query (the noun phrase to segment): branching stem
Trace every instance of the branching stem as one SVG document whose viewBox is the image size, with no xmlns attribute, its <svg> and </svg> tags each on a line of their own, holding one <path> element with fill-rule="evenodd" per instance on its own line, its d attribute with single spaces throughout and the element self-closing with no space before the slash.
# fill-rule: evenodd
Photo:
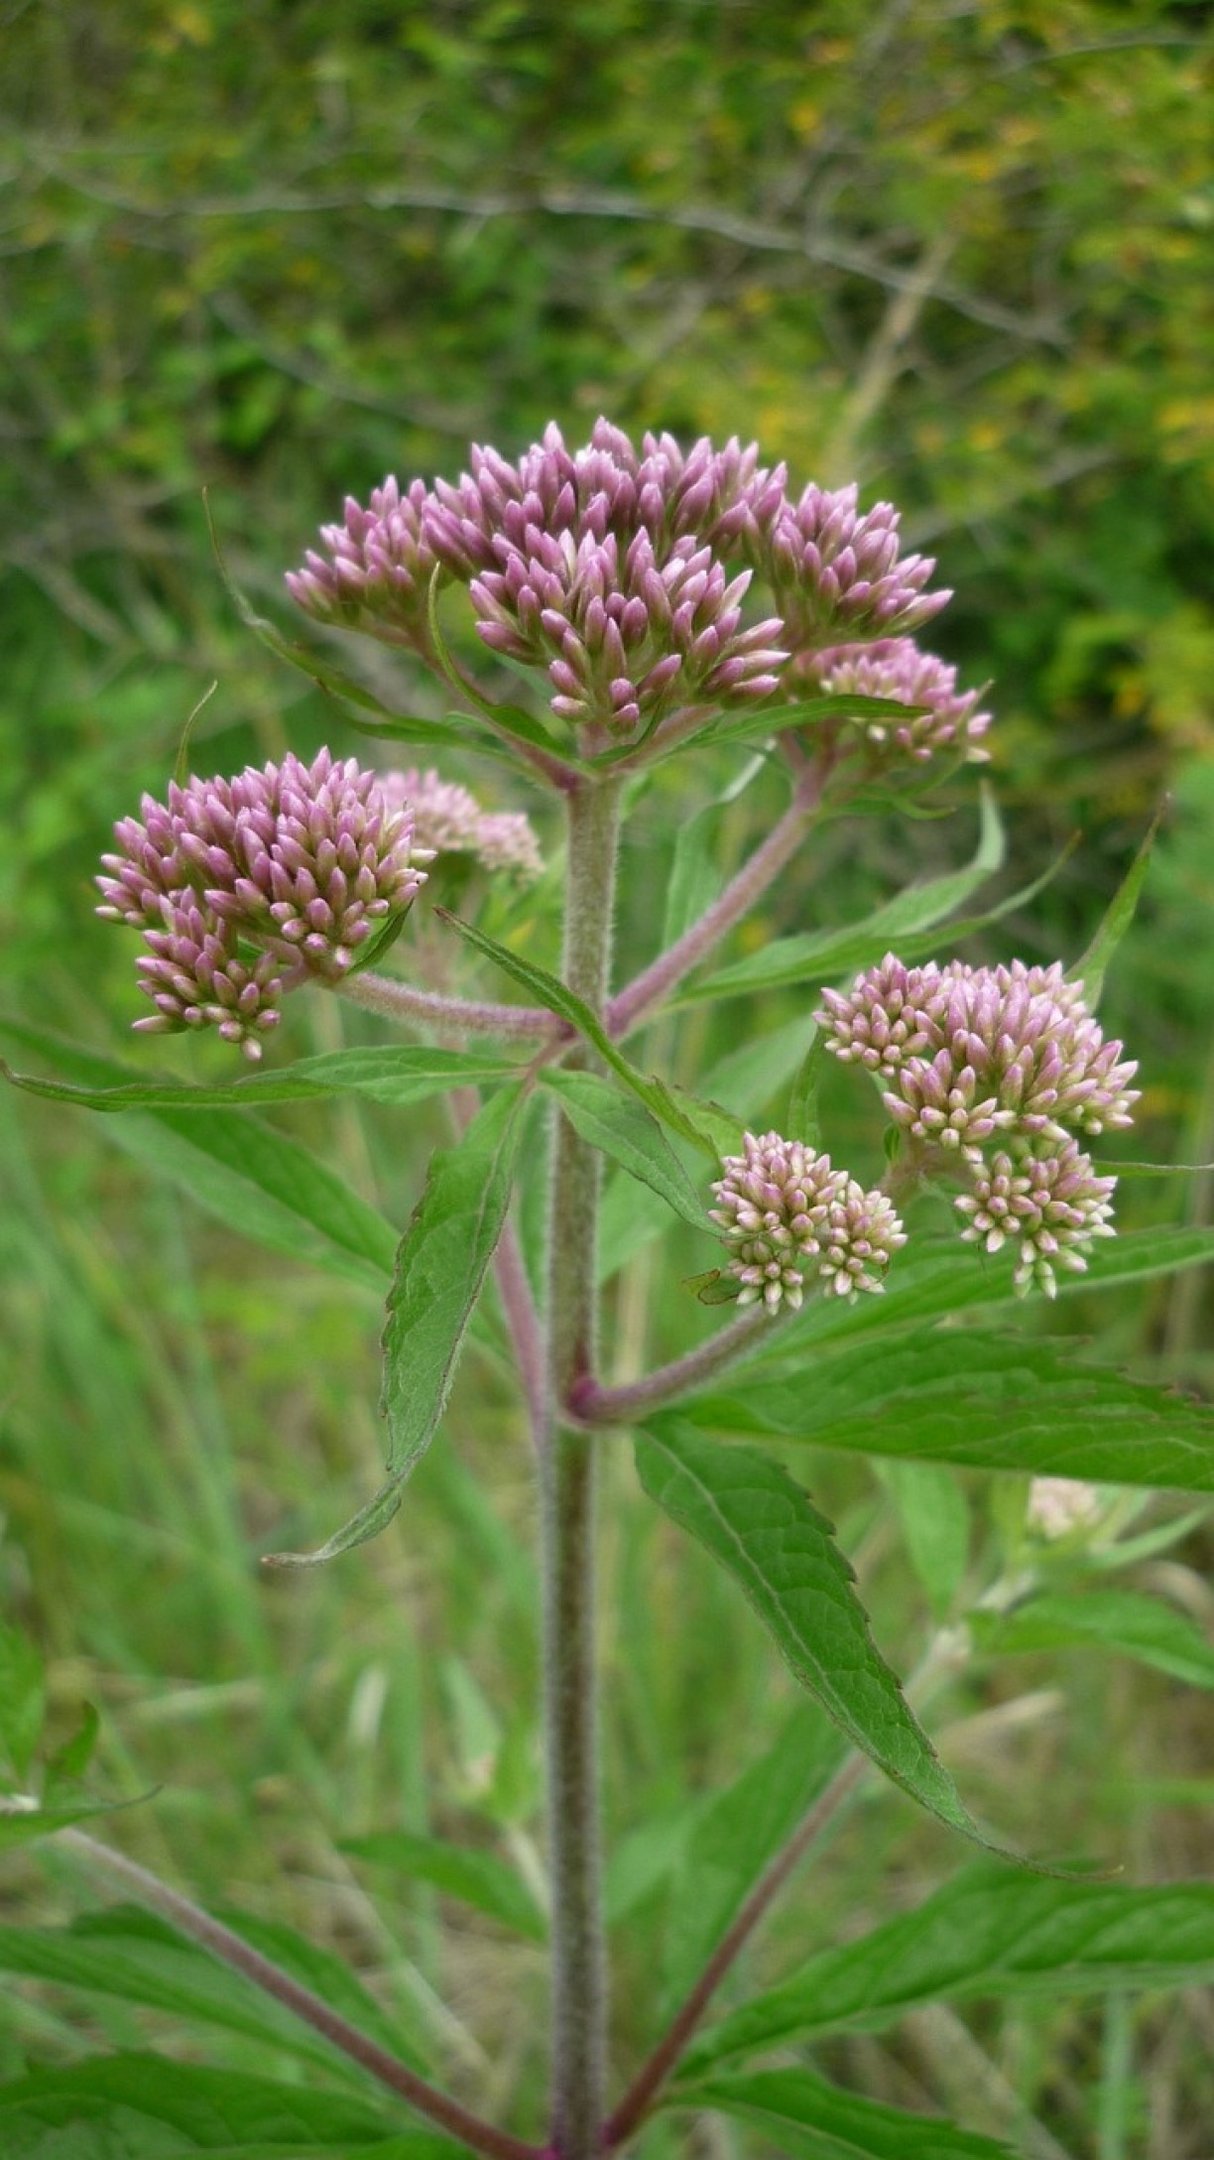
<svg viewBox="0 0 1214 2160">
<path fill-rule="evenodd" d="M 687 1394 L 746 1355 L 758 1340 L 773 1329 L 773 1317 L 761 1303 L 745 1310 L 728 1327 L 684 1355 L 630 1383 L 604 1387 L 588 1375 L 575 1382 L 569 1400 L 581 1423 L 592 1426 L 631 1424 Z"/>
</svg>

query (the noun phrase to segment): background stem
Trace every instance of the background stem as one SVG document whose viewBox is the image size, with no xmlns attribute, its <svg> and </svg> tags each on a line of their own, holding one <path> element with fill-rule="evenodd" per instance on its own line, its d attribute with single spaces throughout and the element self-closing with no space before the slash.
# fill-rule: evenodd
<svg viewBox="0 0 1214 2160">
<path fill-rule="evenodd" d="M 562 2160 L 587 2160 L 599 2150 L 604 2106 L 606 2038 L 606 1965 L 602 1917 L 594 1655 L 594 1440 L 561 1426 L 561 1413 L 578 1379 L 594 1377 L 596 1331 L 595 1242 L 600 1160 L 557 1111 L 554 1128 L 549 1257 L 547 1401 L 541 1460 L 545 1605 L 545 1693 L 553 1915 L 553 2143 Z M 620 785 L 610 783 L 580 791 L 569 798 L 564 980 L 598 1013 L 608 988 Z M 570 1064 L 589 1061 L 581 1047 L 571 1054 Z"/>
</svg>

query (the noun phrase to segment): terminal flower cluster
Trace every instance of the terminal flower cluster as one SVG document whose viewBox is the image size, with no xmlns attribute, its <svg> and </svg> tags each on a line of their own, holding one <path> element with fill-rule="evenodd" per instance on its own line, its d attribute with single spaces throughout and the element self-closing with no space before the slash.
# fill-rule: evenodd
<svg viewBox="0 0 1214 2160">
<path fill-rule="evenodd" d="M 171 786 L 165 804 L 145 794 L 141 818 L 127 817 L 115 827 L 117 851 L 103 857 L 100 916 L 141 929 L 147 950 L 137 963 L 142 988 L 156 1009 L 135 1027 L 158 1032 L 212 1026 L 254 1060 L 260 1055 L 262 1035 L 278 1023 L 281 992 L 309 976 L 333 982 L 349 971 L 372 933 L 407 909 L 426 878 L 408 806 L 390 802 L 374 775 L 323 750 L 309 766 L 289 752 L 280 764 L 248 769 L 233 779 L 193 779 Z"/>
<path fill-rule="evenodd" d="M 470 790 L 455 782 L 444 780 L 433 767 L 423 772 L 415 768 L 381 775 L 379 784 L 392 807 L 407 810 L 413 815 L 414 851 L 421 849 L 438 856 L 451 853 L 470 855 L 488 872 L 499 871 L 529 884 L 543 872 L 543 862 L 536 833 L 529 818 L 523 813 L 485 811 Z"/>
<path fill-rule="evenodd" d="M 973 968 L 961 962 L 910 968 L 889 954 L 880 965 L 859 976 L 848 993 L 824 990 L 821 1014 L 828 1046 L 841 1061 L 859 1063 L 885 1084 L 883 1098 L 891 1119 L 910 1143 L 912 1163 L 927 1172 L 947 1167 L 961 1178 L 966 1188 L 956 1202 L 964 1239 L 996 1252 L 1007 1240 L 1019 1244 L 1015 1286 L 1056 1292 L 1056 1268 L 1083 1269 L 1094 1238 L 1109 1235 L 1114 1178 L 1100 1176 L 1075 1139 L 1129 1126 L 1138 1092 L 1129 1087 L 1137 1065 L 1122 1059 L 1120 1041 L 1107 1042 L 1085 1003 L 1081 984 L 1066 981 L 1061 965 Z"/>
<path fill-rule="evenodd" d="M 892 1255 L 906 1240 L 890 1199 L 878 1191 L 866 1192 L 854 1179 L 803 1143 L 770 1132 L 762 1136 L 744 1134 L 744 1154 L 723 1159 L 723 1177 L 712 1187 L 718 1206 L 710 1211 L 732 1251 L 728 1272 L 740 1285 L 739 1306 L 763 1302 L 772 1314 L 784 1304 L 795 1310 L 802 1304 L 808 1275 L 830 1293 L 852 1299 L 860 1292 L 880 1292 Z"/>
<path fill-rule="evenodd" d="M 757 447 L 699 439 L 686 453 L 669 434 L 645 434 L 640 444 L 601 418 L 584 448 L 570 450 L 555 423 L 514 463 L 490 447 L 473 446 L 469 469 L 455 482 L 385 481 L 363 508 L 353 499 L 286 583 L 297 602 L 321 621 L 372 631 L 433 659 L 426 614 L 435 566 L 466 587 L 481 640 L 505 660 L 544 672 L 551 711 L 589 747 L 637 741 L 672 716 L 798 690 L 824 650 L 833 650 L 837 666 L 853 665 L 851 647 L 882 643 L 882 697 L 931 705 L 931 720 L 891 731 L 889 744 L 921 758 L 946 743 L 975 741 L 985 724 L 943 663 L 916 653 L 905 634 L 932 618 L 951 595 L 926 591 L 934 561 L 900 553 L 898 512 L 887 502 L 861 513 L 855 487 L 788 495 L 786 468 L 761 466 Z M 775 613 L 751 608 L 755 573 L 774 598 Z"/>
</svg>

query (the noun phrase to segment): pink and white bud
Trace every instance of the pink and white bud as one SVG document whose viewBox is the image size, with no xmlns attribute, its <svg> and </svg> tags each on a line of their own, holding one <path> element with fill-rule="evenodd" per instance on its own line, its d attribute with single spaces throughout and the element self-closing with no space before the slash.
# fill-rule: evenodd
<svg viewBox="0 0 1214 2160">
<path fill-rule="evenodd" d="M 774 1314 L 783 1304 L 797 1310 L 803 1302 L 807 1277 L 837 1295 L 853 1297 L 862 1291 L 879 1291 L 892 1254 L 906 1240 L 890 1201 L 879 1192 L 867 1193 L 844 1171 L 833 1169 L 830 1157 L 771 1131 L 763 1136 L 744 1135 L 744 1155 L 724 1158 L 722 1178 L 712 1188 L 718 1204 L 711 1212 L 731 1251 L 728 1273 L 740 1284 L 739 1306 L 761 1302 Z"/>
</svg>

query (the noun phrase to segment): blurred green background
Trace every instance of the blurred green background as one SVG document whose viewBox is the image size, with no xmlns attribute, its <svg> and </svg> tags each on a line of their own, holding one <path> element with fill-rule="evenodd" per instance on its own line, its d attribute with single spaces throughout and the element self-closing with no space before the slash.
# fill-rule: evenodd
<svg viewBox="0 0 1214 2160">
<path fill-rule="evenodd" d="M 351 0 L 6 0 L 0 11 L 0 607 L 0 1004 L 101 1050 L 184 1073 L 228 1070 L 219 1044 L 131 1045 L 132 942 L 93 920 L 90 880 L 111 823 L 169 776 L 187 715 L 214 680 L 191 743 L 196 769 L 228 771 L 291 746 L 360 748 L 340 712 L 248 638 L 219 582 L 201 506 L 205 486 L 232 566 L 257 603 L 294 631 L 281 582 L 320 522 L 384 476 L 459 472 L 471 439 L 515 453 L 553 416 L 577 442 L 601 410 L 626 428 L 754 437 L 793 474 L 892 498 L 957 595 L 929 642 L 990 692 L 1011 891 L 1083 838 L 1045 893 L 975 952 L 1075 958 L 1165 795 L 1172 798 L 1142 911 L 1108 988 L 1107 1021 L 1142 1061 L 1146 1095 L 1131 1152 L 1163 1162 L 1214 1157 L 1214 608 L 1214 331 L 1209 8 L 1144 0 L 831 2 Z M 491 1326 L 466 1367 L 449 1427 L 382 1542 L 314 1580 L 260 1575 L 260 1552 L 325 1536 L 377 1478 L 375 1297 L 243 1241 L 154 1177 L 141 1124 L 2 1102 L 0 1594 L 48 1650 L 57 1716 L 98 1700 L 109 1789 L 161 1792 L 112 1834 L 202 1893 L 306 1924 L 352 1959 L 485 2108 L 539 2080 L 543 1960 L 417 1888 L 350 1865 L 344 1833 L 407 1824 L 492 1842 L 531 1866 L 538 1838 L 531 1484 L 523 1437 Z M 1213 1867 L 1202 1699 L 1157 1675 L 1077 1654 L 976 1678 L 953 1704 L 957 1766 L 1007 1834 L 1037 1842 L 1046 1781 L 1053 1838 L 1149 1878 Z M 733 1596 L 639 1508 L 624 1461 L 611 1461 L 604 1538 L 611 1821 L 639 1867 L 685 1800 L 734 1778 L 787 1715 L 788 1691 Z M 1206 2160 L 1214 2104 L 1209 2003 L 1136 2011 L 1130 2044 L 1092 2007 L 968 2019 L 996 2071 L 1078 2159 Z M 740 941 L 836 919 L 972 851 L 972 787 L 948 821 L 836 827 Z M 891 1798 L 871 1805 L 754 1957 L 774 1971 L 806 1937 L 924 1889 L 953 1863 L 946 1841 Z M 1194 1277 L 1123 1303 L 1075 1300 L 1047 1323 L 1101 1336 L 1105 1355 L 1210 1388 L 1210 1303 Z M 280 1118 L 400 1222 L 442 1118 L 307 1108 Z M 927 1624 L 881 1481 L 824 1457 L 814 1487 L 859 1556 L 881 1639 L 894 1648 Z M 737 766 L 681 764 L 638 814 L 623 882 L 621 966 L 644 960 L 673 831 Z M 947 2105 L 955 2029 L 837 2044 L 827 2065 L 878 2096 Z M 665 1260 L 648 1247 L 614 1305 L 623 1363 L 687 1338 L 686 1274 L 712 1257 L 690 1240 Z M 148 2028 L 25 1986 L 0 2016 L 0 2068 Z M 686 1078 L 807 1009 L 790 994 L 697 1017 L 649 1046 Z M 643 1895 L 620 1941 L 620 2061 L 634 2058 L 652 1949 Z M 6 1866 L 0 1908 L 70 1910 L 84 1893 L 62 1856 Z M 298 999 L 274 1057 L 374 1038 L 371 1022 Z M 1207 1177 L 1126 1187 L 1122 1219 L 1200 1217 L 1212 1204 Z M 391 654 L 345 638 L 341 663 L 415 710 L 443 709 Z M 1211 1538 L 1199 1527 L 1169 1559 L 1175 1593 L 1209 1623 Z M 763 778 L 724 821 L 723 846 L 738 855 L 778 800 Z M 975 1566 L 1011 1503 L 969 1480 Z M 455 748 L 446 770 L 555 831 Z M 973 2073 L 965 2119 L 999 2127 Z"/>
</svg>

